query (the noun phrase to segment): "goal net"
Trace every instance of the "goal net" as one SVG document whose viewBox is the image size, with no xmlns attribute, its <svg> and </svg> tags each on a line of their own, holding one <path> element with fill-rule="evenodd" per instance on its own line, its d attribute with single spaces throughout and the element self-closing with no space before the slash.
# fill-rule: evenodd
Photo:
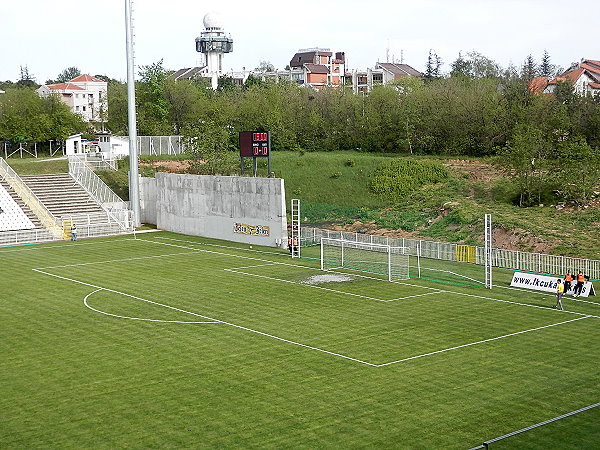
<svg viewBox="0 0 600 450">
<path fill-rule="evenodd" d="M 348 269 L 370 273 L 386 275 L 389 281 L 409 279 L 409 249 L 405 247 L 393 247 L 386 245 L 344 240 L 343 239 L 321 238 L 321 270 Z"/>
</svg>

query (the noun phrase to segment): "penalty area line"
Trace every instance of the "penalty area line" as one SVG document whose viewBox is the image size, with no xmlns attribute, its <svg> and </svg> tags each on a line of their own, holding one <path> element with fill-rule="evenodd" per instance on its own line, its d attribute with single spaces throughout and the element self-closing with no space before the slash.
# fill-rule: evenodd
<svg viewBox="0 0 600 450">
<path fill-rule="evenodd" d="M 591 316 L 585 316 L 572 319 L 565 321 L 525 330 L 491 338 L 457 346 L 413 356 L 394 361 L 376 365 L 378 367 L 382 367 L 400 363 L 424 357 L 447 352 L 463 348 L 481 344 L 514 336 L 526 333 L 540 330 L 588 318 Z"/>
</svg>

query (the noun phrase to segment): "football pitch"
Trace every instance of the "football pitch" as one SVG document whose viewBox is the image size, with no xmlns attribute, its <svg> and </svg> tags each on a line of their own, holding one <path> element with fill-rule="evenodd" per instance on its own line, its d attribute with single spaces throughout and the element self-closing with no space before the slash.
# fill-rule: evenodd
<svg viewBox="0 0 600 450">
<path fill-rule="evenodd" d="M 348 271 L 322 272 L 317 260 L 292 260 L 285 251 L 162 232 L 117 237 L 1 248 L 0 405 L 0 448 L 242 447 L 247 448 L 473 448 L 488 440 L 600 402 L 600 302 L 596 298 L 563 300 L 565 311 L 551 309 L 555 296 L 508 288 L 512 272 L 495 270 L 493 290 L 416 278 L 392 283 L 377 275 Z M 499 448 L 596 448 L 600 439 L 600 408 L 594 408 L 490 445 Z M 472 280 L 484 268 L 464 263 L 464 271 Z"/>
</svg>

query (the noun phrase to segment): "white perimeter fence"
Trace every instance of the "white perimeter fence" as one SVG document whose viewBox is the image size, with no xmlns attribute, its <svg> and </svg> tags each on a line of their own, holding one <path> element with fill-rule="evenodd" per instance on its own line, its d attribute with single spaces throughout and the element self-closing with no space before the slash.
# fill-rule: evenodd
<svg viewBox="0 0 600 450">
<path fill-rule="evenodd" d="M 527 252 L 523 251 L 492 248 L 492 266 L 522 271 L 558 275 L 564 275 L 567 271 L 576 272 L 580 270 L 594 280 L 600 280 L 600 260 L 595 260 Z M 420 257 L 451 261 L 457 261 L 457 244 L 406 238 L 397 238 L 391 237 L 314 228 L 310 227 L 301 227 L 301 246 L 318 245 L 322 238 L 339 239 L 409 248 L 409 254 L 415 256 L 420 253 Z M 476 264 L 484 265 L 484 246 L 476 246 Z"/>
<path fill-rule="evenodd" d="M 138 154 L 141 155 L 175 155 L 184 153 L 185 149 L 182 138 L 182 136 L 176 135 L 171 136 L 138 136 L 137 140 Z"/>
</svg>

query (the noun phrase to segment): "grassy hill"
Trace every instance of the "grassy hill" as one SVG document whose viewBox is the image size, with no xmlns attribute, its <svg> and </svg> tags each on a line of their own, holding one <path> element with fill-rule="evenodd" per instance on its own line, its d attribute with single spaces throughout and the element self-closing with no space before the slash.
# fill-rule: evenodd
<svg viewBox="0 0 600 450">
<path fill-rule="evenodd" d="M 344 151 L 340 152 L 272 152 L 272 169 L 277 176 L 285 179 L 287 201 L 298 197 L 302 203 L 302 218 L 305 223 L 339 227 L 353 231 L 416 237 L 453 242 L 481 244 L 483 235 L 483 215 L 490 212 L 493 218 L 495 246 L 545 253 L 600 259 L 600 206 L 596 204 L 579 207 L 560 204 L 549 204 L 528 208 L 519 208 L 513 204 L 518 192 L 513 182 L 498 170 L 489 159 L 474 160 L 450 158 L 409 157 Z M 180 158 L 141 157 L 141 173 L 149 177 L 156 171 L 184 171 L 188 163 Z M 47 173 L 53 171 L 66 171 L 66 163 L 57 161 L 9 160 L 18 173 Z M 99 173 L 122 197 L 127 195 L 127 164 L 122 164 L 118 173 Z M 239 161 L 236 154 L 231 153 L 228 163 L 231 173 L 239 173 Z M 266 161 L 260 161 L 259 175 L 266 175 Z"/>
</svg>

